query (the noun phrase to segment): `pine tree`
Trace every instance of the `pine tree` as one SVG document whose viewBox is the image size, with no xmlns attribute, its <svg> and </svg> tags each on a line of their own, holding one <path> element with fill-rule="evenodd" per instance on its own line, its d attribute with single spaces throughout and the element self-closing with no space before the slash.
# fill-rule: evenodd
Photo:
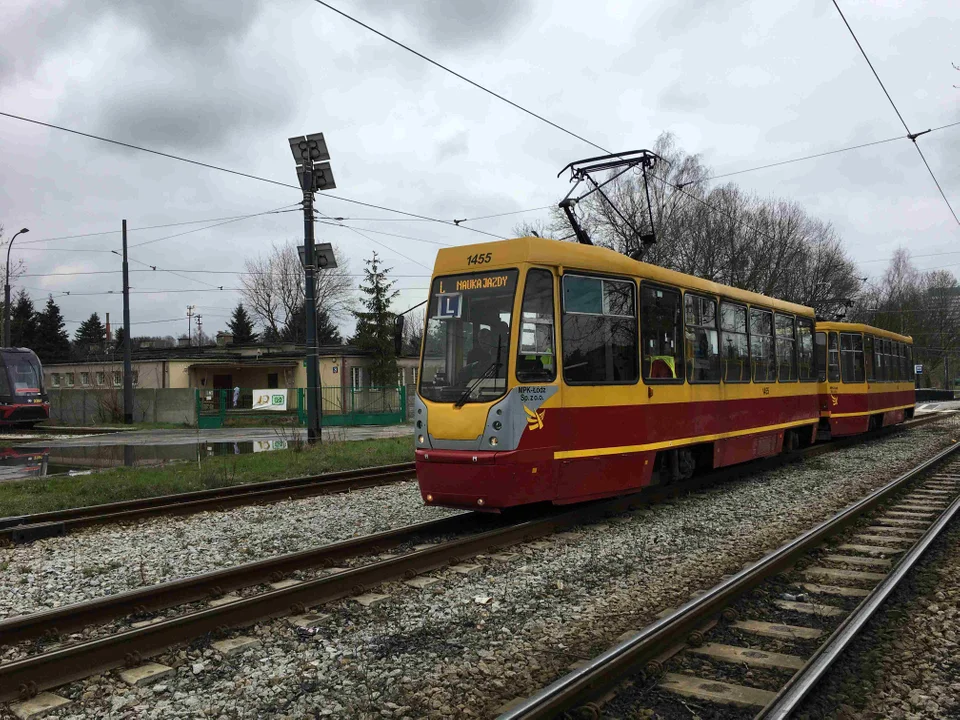
<svg viewBox="0 0 960 720">
<path fill-rule="evenodd" d="M 93 354 L 102 354 L 104 347 L 106 329 L 95 311 L 88 319 L 81 323 L 76 332 L 74 339 L 74 354 L 79 360 Z"/>
<path fill-rule="evenodd" d="M 228 324 L 228 328 L 233 337 L 233 344 L 247 344 L 256 342 L 257 338 L 252 321 L 242 303 L 238 303 Z"/>
<path fill-rule="evenodd" d="M 317 314 L 317 339 L 318 345 L 342 345 L 343 339 L 336 324 L 333 323 L 325 310 L 320 309 Z"/>
<path fill-rule="evenodd" d="M 37 334 L 33 349 L 43 363 L 61 362 L 69 359 L 70 351 L 70 341 L 60 309 L 51 295 L 48 299 L 44 308 L 37 316 Z"/>
<path fill-rule="evenodd" d="M 361 300 L 361 305 L 366 311 L 353 312 L 358 322 L 353 342 L 357 349 L 371 354 L 370 377 L 372 386 L 396 386 L 398 374 L 394 343 L 394 315 L 390 310 L 390 303 L 400 292 L 393 290 L 394 282 L 387 279 L 387 274 L 393 268 L 384 268 L 376 252 L 374 251 L 372 259 L 365 261 L 365 280 L 359 287 L 364 296 Z"/>
<path fill-rule="evenodd" d="M 12 306 L 11 319 L 11 344 L 15 347 L 27 347 L 32 348 L 36 341 L 37 331 L 37 315 L 32 300 L 25 290 L 21 289 L 18 293 Z"/>
<path fill-rule="evenodd" d="M 117 328 L 113 334 L 114 335 L 113 342 L 113 349 L 115 353 L 119 353 L 123 351 L 123 346 L 125 335 L 124 327 L 122 325 Z"/>
</svg>

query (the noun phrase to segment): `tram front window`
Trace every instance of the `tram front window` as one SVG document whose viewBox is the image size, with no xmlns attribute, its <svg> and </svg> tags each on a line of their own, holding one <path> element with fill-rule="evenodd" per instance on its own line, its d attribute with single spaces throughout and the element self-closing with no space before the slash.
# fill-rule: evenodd
<svg viewBox="0 0 960 720">
<path fill-rule="evenodd" d="M 518 275 L 516 269 L 436 278 L 431 289 L 420 379 L 420 394 L 426 399 L 437 402 L 489 402 L 502 396 L 506 390 L 507 368 L 510 356 L 510 329 Z"/>
<path fill-rule="evenodd" d="M 12 391 L 7 390 L 7 394 L 21 395 L 42 394 L 42 373 L 38 359 L 33 353 L 23 352 L 5 352 L 1 353 L 6 372 L 9 381 L 9 387 Z M 1 386 L 6 384 L 0 384 L 0 389 L 6 389 Z"/>
</svg>

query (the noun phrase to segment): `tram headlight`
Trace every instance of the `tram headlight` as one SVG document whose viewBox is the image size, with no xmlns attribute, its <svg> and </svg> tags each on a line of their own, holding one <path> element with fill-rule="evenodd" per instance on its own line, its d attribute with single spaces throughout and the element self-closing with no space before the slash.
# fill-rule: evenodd
<svg viewBox="0 0 960 720">
<path fill-rule="evenodd" d="M 493 426 L 494 429 L 498 431 L 502 429 L 502 423 L 499 421 L 494 421 Z"/>
<path fill-rule="evenodd" d="M 497 446 L 498 444 L 498 439 L 496 436 L 492 436 L 491 438 L 490 436 L 489 442 L 491 446 Z"/>
<path fill-rule="evenodd" d="M 418 420 L 416 423 L 417 430 L 422 428 L 422 421 Z"/>
<path fill-rule="evenodd" d="M 422 434 L 418 436 L 418 442 L 419 444 L 423 444 L 424 442 L 424 437 Z"/>
</svg>

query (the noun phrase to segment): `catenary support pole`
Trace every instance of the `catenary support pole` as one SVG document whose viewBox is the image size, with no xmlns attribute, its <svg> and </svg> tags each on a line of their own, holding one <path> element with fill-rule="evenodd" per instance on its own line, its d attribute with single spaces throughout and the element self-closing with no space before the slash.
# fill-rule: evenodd
<svg viewBox="0 0 960 720">
<path fill-rule="evenodd" d="M 124 333 L 123 356 L 123 394 L 124 424 L 133 424 L 133 384 L 131 354 L 131 342 L 129 292 L 127 231 L 127 222 L 123 218 L 122 223 L 122 271 L 123 293 L 123 321 Z"/>
<path fill-rule="evenodd" d="M 317 343 L 315 286 L 316 262 L 313 209 L 314 195 L 313 189 L 314 185 L 312 167 L 307 163 L 304 168 L 303 189 L 305 291 L 307 387 L 307 435 L 309 443 L 317 443 L 322 441 L 321 421 L 319 363 Z"/>
</svg>

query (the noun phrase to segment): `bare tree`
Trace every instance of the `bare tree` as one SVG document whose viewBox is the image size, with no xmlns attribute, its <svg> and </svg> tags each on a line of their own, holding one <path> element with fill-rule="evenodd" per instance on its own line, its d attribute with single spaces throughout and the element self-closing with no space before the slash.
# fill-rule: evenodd
<svg viewBox="0 0 960 720">
<path fill-rule="evenodd" d="M 425 321 L 425 314 L 423 308 L 406 313 L 404 321 L 403 334 L 403 352 L 410 354 L 419 355 L 422 343 Z"/>
<path fill-rule="evenodd" d="M 304 275 L 295 241 L 283 244 L 274 244 L 268 255 L 250 259 L 245 262 L 246 275 L 242 278 L 243 289 L 241 293 L 245 302 L 259 322 L 267 337 L 279 338 L 304 307 Z M 349 264 L 335 246 L 334 251 L 338 259 L 338 267 L 321 271 L 317 274 L 316 299 L 318 311 L 323 310 L 332 321 L 336 322 L 346 319 L 352 310 L 355 284 L 350 276 Z"/>
</svg>

